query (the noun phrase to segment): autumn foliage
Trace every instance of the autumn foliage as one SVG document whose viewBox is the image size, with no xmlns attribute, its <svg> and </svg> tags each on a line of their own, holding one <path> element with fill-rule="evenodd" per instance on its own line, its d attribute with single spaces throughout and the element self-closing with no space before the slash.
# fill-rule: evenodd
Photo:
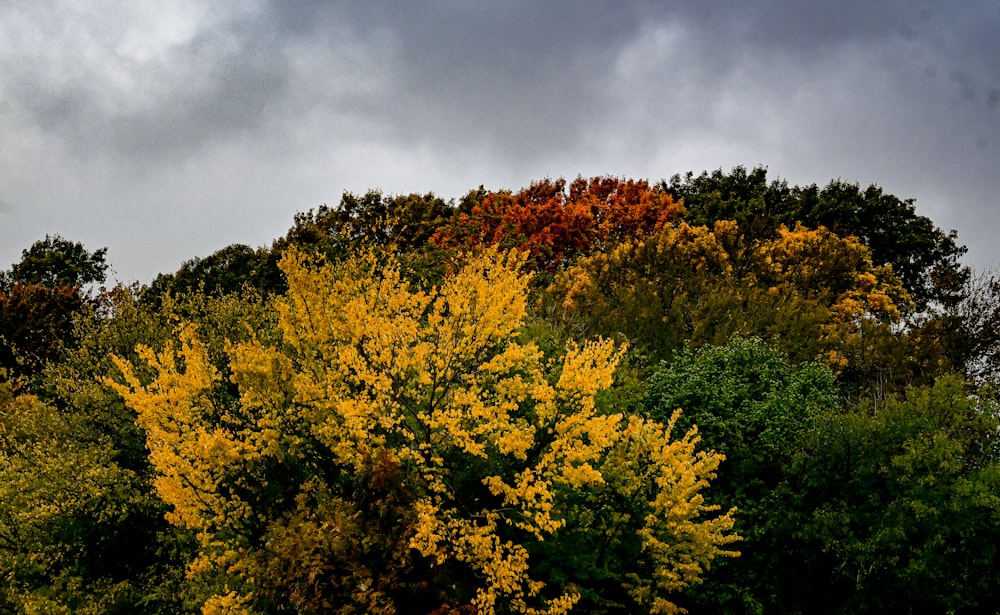
<svg viewBox="0 0 1000 615">
<path fill-rule="evenodd" d="M 700 496 L 722 458 L 697 448 L 696 431 L 672 436 L 673 418 L 666 426 L 642 417 L 602 412 L 594 397 L 609 386 L 622 349 L 605 340 L 570 346 L 555 363 L 548 363 L 534 344 L 516 339 L 526 316 L 527 283 L 519 253 L 485 250 L 439 287 L 427 292 L 410 288 L 392 262 L 379 263 L 370 251 L 336 267 L 317 265 L 293 249 L 282 263 L 290 289 L 276 302 L 277 334 L 228 347 L 229 378 L 215 368 L 194 327 L 180 328 L 177 341 L 161 352 L 141 350 L 142 359 L 157 375 L 143 384 L 131 364 L 120 362 L 125 384 L 116 384 L 147 434 L 157 493 L 172 507 L 168 519 L 199 534 L 200 554 L 190 571 L 229 579 L 205 603 L 206 612 L 247 612 L 266 599 L 289 601 L 310 612 L 323 612 L 323 604 L 352 605 L 348 612 L 407 612 L 406 604 L 479 612 L 562 613 L 570 611 L 588 588 L 586 576 L 543 576 L 535 572 L 553 565 L 531 554 L 542 542 L 559 544 L 564 531 L 577 543 L 589 533 L 596 540 L 622 535 L 623 549 L 634 549 L 633 560 L 608 551 L 603 566 L 615 569 L 621 595 L 652 613 L 676 613 L 670 594 L 698 581 L 714 557 L 731 554 L 733 511 L 720 514 Z M 584 493 L 597 506 L 607 498 L 633 498 L 637 513 L 580 526 L 567 507 Z M 307 553 L 327 580 L 315 588 L 292 584 L 298 575 L 278 579 L 267 565 L 272 560 L 295 562 Z"/>
<path fill-rule="evenodd" d="M 48 361 L 58 358 L 71 336 L 74 314 L 84 306 L 84 300 L 77 287 L 15 283 L 6 292 L 0 291 L 0 369 L 8 369 L 12 375 L 28 375 L 36 372 Z"/>
<path fill-rule="evenodd" d="M 588 329 L 617 332 L 663 359 L 685 344 L 721 344 L 735 334 L 791 339 L 803 358 L 825 357 L 835 369 L 844 368 L 854 355 L 867 349 L 861 346 L 864 329 L 892 327 L 913 306 L 910 296 L 889 265 L 873 266 L 870 251 L 852 237 L 841 238 L 824 228 L 780 227 L 774 239 L 747 241 L 735 221 L 717 221 L 712 228 L 679 222 L 645 238 L 619 243 L 615 248 L 583 258 L 557 274 L 548 289 L 553 311 L 567 318 L 583 319 Z"/>
<path fill-rule="evenodd" d="M 766 169 L 739 169 L 654 183 L 610 177 L 542 180 L 520 190 L 473 190 L 456 202 L 431 195 L 344 194 L 339 205 L 298 214 L 287 234 L 264 248 L 233 244 L 144 285 L 102 288 L 105 253 L 49 235 L 0 276 L 0 613 L 106 614 L 547 613 L 779 613 L 994 612 L 1000 585 L 1000 333 L 1000 283 L 995 273 L 972 274 L 957 261 L 965 249 L 914 210 L 913 202 L 838 180 L 823 188 L 766 181 Z"/>
<path fill-rule="evenodd" d="M 677 217 L 683 208 L 668 193 L 643 181 L 627 180 L 610 177 L 596 177 L 591 179 L 577 178 L 567 186 L 564 179 L 539 181 L 518 192 L 502 191 L 477 194 L 469 204 L 469 211 L 459 213 L 451 223 L 431 238 L 434 243 L 444 247 L 469 247 L 494 244 L 528 251 L 534 268 L 552 271 L 579 255 L 606 248 L 628 237 L 642 237 L 663 228 Z"/>
</svg>

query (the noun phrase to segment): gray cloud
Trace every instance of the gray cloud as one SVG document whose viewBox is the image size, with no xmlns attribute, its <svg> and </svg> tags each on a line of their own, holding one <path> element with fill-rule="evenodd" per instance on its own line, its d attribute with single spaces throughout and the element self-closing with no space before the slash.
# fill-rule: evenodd
<svg viewBox="0 0 1000 615">
<path fill-rule="evenodd" d="M 112 20 L 82 20 L 76 32 L 63 42 L 41 40 L 43 31 L 57 29 L 61 15 L 55 10 L 23 15 L 18 26 L 9 26 L 8 36 L 21 38 L 19 53 L 4 56 L 5 94 L 23 109 L 41 131 L 57 135 L 79 152 L 120 154 L 128 158 L 180 155 L 215 139 L 257 130 L 270 105 L 285 94 L 288 82 L 285 60 L 248 31 L 238 18 L 211 24 L 212 29 L 193 27 L 183 36 L 164 35 L 164 40 L 142 40 L 143 32 L 131 33 L 127 24 Z M 55 44 L 57 52 L 47 48 Z"/>
<path fill-rule="evenodd" d="M 145 278 L 232 242 L 264 244 L 287 228 L 294 212 L 338 199 L 341 191 L 379 187 L 390 192 L 433 190 L 454 197 L 477 185 L 514 188 L 544 176 L 609 173 L 657 179 L 679 172 L 760 164 L 795 183 L 826 182 L 835 177 L 879 184 L 908 199 L 946 228 L 957 227 L 979 264 L 1000 261 L 987 229 L 997 222 L 1000 82 L 1000 10 L 987 0 L 945 6 L 934 2 L 699 2 L 532 2 L 476 3 L 463 1 L 334 3 L 316 0 L 165 4 L 139 1 L 112 9 L 97 0 L 52 0 L 33 4 L 0 4 L 0 180 L 12 210 L 1 211 L 10 222 L 0 227 L 0 263 L 48 231 L 107 246 L 122 276 Z"/>
<path fill-rule="evenodd" d="M 297 11 L 291 20 L 297 34 L 326 45 L 332 56 L 336 39 L 324 34 L 346 27 L 372 53 L 382 56 L 371 69 L 386 80 L 379 97 L 363 98 L 356 103 L 376 116 L 393 138 L 408 144 L 430 143 L 444 147 L 485 148 L 515 157 L 531 153 L 538 156 L 579 143 L 578 130 L 589 118 L 596 103 L 602 98 L 600 78 L 612 68 L 615 48 L 625 43 L 638 27 L 638 17 L 630 11 L 584 11 L 554 2 L 541 5 L 436 3 L 452 10 L 427 10 L 426 5 L 370 3 L 350 14 L 311 13 L 305 18 Z"/>
</svg>

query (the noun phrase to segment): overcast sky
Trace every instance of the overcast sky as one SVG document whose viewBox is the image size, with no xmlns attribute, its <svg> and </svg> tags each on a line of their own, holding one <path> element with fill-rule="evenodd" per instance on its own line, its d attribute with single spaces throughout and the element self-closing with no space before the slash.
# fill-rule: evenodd
<svg viewBox="0 0 1000 615">
<path fill-rule="evenodd" d="M 822 186 L 835 178 L 880 186 L 899 197 L 916 199 L 917 209 L 971 248 L 966 262 L 980 268 L 1000 264 L 1000 4 L 997 0 L 719 1 L 366 1 L 362 2 L 166 0 L 0 0 L 0 268 L 8 268 L 34 240 L 56 233 L 94 249 L 107 246 L 114 279 L 144 281 L 230 244 L 268 245 L 290 227 L 295 212 L 338 202 L 343 192 L 428 193 L 456 199 L 476 186 L 518 189 L 540 178 L 610 175 L 657 180 L 679 173 L 765 164 L 772 178 Z"/>
</svg>

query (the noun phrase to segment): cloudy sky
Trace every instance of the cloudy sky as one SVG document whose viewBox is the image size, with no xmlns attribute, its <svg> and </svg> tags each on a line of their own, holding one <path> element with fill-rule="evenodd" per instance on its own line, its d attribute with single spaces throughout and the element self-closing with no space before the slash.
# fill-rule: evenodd
<svg viewBox="0 0 1000 615">
<path fill-rule="evenodd" d="M 802 185 L 842 178 L 917 200 L 917 209 L 971 248 L 966 262 L 980 268 L 1000 265 L 1000 6 L 996 0 L 859 0 L 818 2 L 803 0 L 596 1 L 450 0 L 407 1 L 209 0 L 0 0 L 0 268 L 9 267 L 32 242 L 54 232 L 94 249 L 108 246 L 115 279 L 145 281 L 229 244 L 267 245 L 290 227 L 295 212 L 338 202 L 343 191 L 430 192 L 452 199 L 477 186 L 517 189 L 543 177 L 611 175 L 658 180 L 679 173 L 764 164 L 772 177 Z"/>
</svg>

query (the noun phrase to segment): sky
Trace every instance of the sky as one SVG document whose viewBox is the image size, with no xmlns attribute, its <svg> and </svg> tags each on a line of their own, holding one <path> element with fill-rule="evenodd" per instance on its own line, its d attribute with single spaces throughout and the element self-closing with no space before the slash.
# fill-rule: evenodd
<svg viewBox="0 0 1000 615">
<path fill-rule="evenodd" d="M 265 247 L 290 228 L 295 213 L 338 202 L 344 192 L 425 193 L 456 199 L 475 187 L 518 189 L 543 178 L 608 175 L 656 181 L 678 174 L 766 165 L 770 178 L 823 186 L 838 178 L 915 200 L 917 209 L 970 248 L 965 263 L 982 270 L 1000 265 L 1000 6 L 996 0 L 863 0 L 535 1 L 429 0 L 425 1 L 195 0 L 0 0 L 0 270 L 20 260 L 21 251 L 49 233 L 107 251 L 111 281 L 144 282 L 233 243 Z"/>
</svg>

